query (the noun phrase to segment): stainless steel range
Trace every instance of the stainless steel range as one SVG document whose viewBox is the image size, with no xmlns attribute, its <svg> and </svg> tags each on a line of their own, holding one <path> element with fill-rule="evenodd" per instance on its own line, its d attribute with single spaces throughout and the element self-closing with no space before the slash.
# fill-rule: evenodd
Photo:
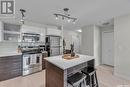
<svg viewBox="0 0 130 87">
<path fill-rule="evenodd" d="M 23 52 L 23 69 L 22 74 L 23 76 L 37 72 L 42 70 L 42 53 L 39 51 L 35 49 L 36 50 L 32 50 Z"/>
</svg>

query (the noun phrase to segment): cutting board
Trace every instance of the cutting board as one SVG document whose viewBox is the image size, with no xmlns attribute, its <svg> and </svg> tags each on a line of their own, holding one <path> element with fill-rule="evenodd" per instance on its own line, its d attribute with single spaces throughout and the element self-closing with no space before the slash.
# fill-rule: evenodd
<svg viewBox="0 0 130 87">
<path fill-rule="evenodd" d="M 69 60 L 77 58 L 79 58 L 78 54 L 77 56 L 76 54 L 73 58 L 71 55 L 72 54 L 65 54 L 61 57 L 68 60 Z"/>
</svg>

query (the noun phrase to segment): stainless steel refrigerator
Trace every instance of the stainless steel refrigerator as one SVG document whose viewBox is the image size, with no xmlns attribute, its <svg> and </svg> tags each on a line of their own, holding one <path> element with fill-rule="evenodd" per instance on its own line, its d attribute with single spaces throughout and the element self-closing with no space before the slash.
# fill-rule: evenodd
<svg viewBox="0 0 130 87">
<path fill-rule="evenodd" d="M 60 41 L 61 37 L 59 36 L 47 35 L 46 38 L 46 51 L 48 52 L 48 56 L 55 56 L 60 55 L 60 50 L 61 46 L 60 45 Z"/>
</svg>

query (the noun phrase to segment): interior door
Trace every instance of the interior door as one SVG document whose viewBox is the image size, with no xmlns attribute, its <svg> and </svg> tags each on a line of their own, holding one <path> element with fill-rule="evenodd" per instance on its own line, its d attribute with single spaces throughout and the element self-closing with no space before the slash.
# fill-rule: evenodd
<svg viewBox="0 0 130 87">
<path fill-rule="evenodd" d="M 104 64 L 114 66 L 114 32 L 102 32 L 102 64 Z"/>
</svg>

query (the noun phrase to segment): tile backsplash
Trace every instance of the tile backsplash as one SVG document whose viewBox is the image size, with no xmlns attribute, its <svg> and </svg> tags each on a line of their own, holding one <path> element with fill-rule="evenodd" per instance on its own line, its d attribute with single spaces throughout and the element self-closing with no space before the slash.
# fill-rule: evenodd
<svg viewBox="0 0 130 87">
<path fill-rule="evenodd" d="M 4 53 L 7 52 L 5 53 L 12 52 L 16 52 L 17 51 L 18 43 L 16 42 L 0 42 L 0 53 Z"/>
</svg>

